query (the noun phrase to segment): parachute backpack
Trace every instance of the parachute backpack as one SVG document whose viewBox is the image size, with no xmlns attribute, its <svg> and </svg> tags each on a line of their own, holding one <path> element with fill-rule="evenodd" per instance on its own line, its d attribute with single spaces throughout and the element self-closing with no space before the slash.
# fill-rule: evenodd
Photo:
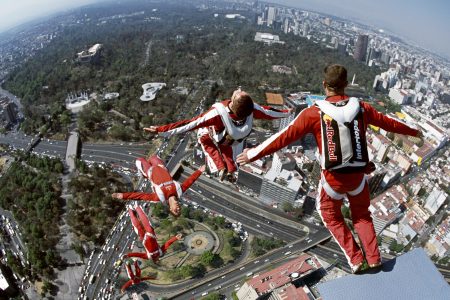
<svg viewBox="0 0 450 300">
<path fill-rule="evenodd" d="M 316 104 L 320 111 L 322 142 L 322 153 L 320 153 L 320 164 L 322 169 L 346 171 L 352 172 L 365 167 L 369 161 L 363 121 L 363 111 L 357 98 L 352 97 L 347 101 L 341 101 L 337 103 L 331 103 L 327 101 L 317 101 Z"/>
</svg>

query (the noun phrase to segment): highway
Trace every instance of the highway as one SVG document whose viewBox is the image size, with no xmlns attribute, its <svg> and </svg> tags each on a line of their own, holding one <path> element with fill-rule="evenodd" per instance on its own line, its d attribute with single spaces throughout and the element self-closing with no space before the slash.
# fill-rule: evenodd
<svg viewBox="0 0 450 300">
<path fill-rule="evenodd" d="M 212 192 L 210 188 L 202 184 L 198 185 L 194 184 L 191 190 L 183 195 L 184 201 L 194 206 L 194 202 L 203 208 L 215 213 L 216 215 L 220 214 L 229 219 L 241 222 L 244 229 L 250 233 L 269 237 L 275 236 L 293 244 L 286 245 L 286 249 L 281 249 L 264 258 L 267 262 L 256 264 L 252 261 L 242 265 L 239 258 L 236 263 L 208 273 L 203 286 L 199 288 L 199 292 L 217 286 L 215 281 L 211 282 L 210 278 L 219 282 L 226 273 L 236 272 L 235 276 L 242 280 L 242 275 L 244 269 L 252 270 L 259 270 L 285 253 L 289 248 L 293 251 L 299 251 L 310 247 L 329 238 L 329 233 L 325 230 L 316 230 L 310 241 L 305 239 L 306 233 L 298 229 L 270 219 L 259 213 L 245 207 L 240 206 L 231 201 L 239 193 L 235 191 L 227 194 Z M 134 233 L 132 238 L 125 233 L 133 232 L 127 216 L 120 218 L 106 244 L 102 249 L 103 256 L 95 254 L 86 273 L 83 285 L 87 285 L 87 294 L 91 300 L 94 295 L 99 296 L 111 289 L 111 284 L 118 275 L 114 263 L 127 248 L 131 239 L 136 239 Z M 199 283 L 199 279 L 195 279 L 168 287 L 155 285 L 147 282 L 148 291 L 161 295 L 169 296 L 189 290 L 194 283 Z M 88 284 L 89 276 L 95 274 L 97 278 L 94 284 Z M 240 268 L 244 267 L 243 270 L 235 270 L 237 264 Z M 110 279 L 109 286 L 105 280 Z M 99 263 L 105 258 L 104 264 Z M 169 289 L 171 294 L 166 294 Z M 187 174 L 182 176 L 183 180 Z"/>
<path fill-rule="evenodd" d="M 233 221 L 241 222 L 245 230 L 254 235 L 264 235 L 268 237 L 276 237 L 286 242 L 291 242 L 305 236 L 305 233 L 297 229 L 278 223 L 274 224 L 271 220 L 252 211 L 247 210 L 229 201 L 221 195 L 212 193 L 211 191 L 203 187 L 195 187 L 186 193 L 185 199 L 196 202 L 199 205 L 208 209 L 216 214 L 220 214 Z"/>
<path fill-rule="evenodd" d="M 128 143 L 106 144 L 97 144 L 87 143 L 82 145 L 81 155 L 80 159 L 90 162 L 110 164 L 117 166 L 128 168 L 134 168 L 136 158 L 147 155 L 148 144 L 142 143 Z M 55 157 L 65 160 L 67 145 L 67 141 L 61 141 L 55 140 L 43 139 L 33 148 L 32 153 Z M 17 149 L 26 149 L 33 138 L 18 132 L 17 132 L 6 135 L 0 135 L 0 143 L 8 144 Z"/>
<path fill-rule="evenodd" d="M 206 292 L 218 291 L 223 294 L 228 294 L 236 288 L 236 284 L 241 283 L 249 272 L 256 273 L 286 261 L 291 255 L 305 251 L 323 258 L 332 263 L 337 262 L 341 268 L 348 272 L 350 271 L 343 253 L 324 227 L 296 220 L 280 211 L 259 202 L 255 199 L 245 195 L 234 186 L 219 183 L 202 175 L 187 193 L 183 197 L 187 203 L 198 205 L 211 211 L 216 215 L 222 215 L 230 220 L 241 222 L 244 229 L 251 234 L 279 238 L 288 243 L 285 247 L 269 253 L 257 259 L 244 263 L 238 258 L 235 264 L 226 266 L 208 273 L 205 278 L 189 280 L 183 283 L 170 286 L 162 286 L 154 285 L 149 282 L 145 285 L 150 292 L 179 299 L 192 299 L 193 296 L 197 297 Z M 140 243 L 133 231 L 126 210 L 119 217 L 104 246 L 92 253 L 81 284 L 82 294 L 90 299 L 111 298 L 119 292 L 115 283 L 121 267 L 113 265 L 122 254 L 130 250 L 130 246 L 139 247 Z M 147 144 L 125 143 L 114 144 L 82 144 L 81 159 L 92 162 L 109 164 L 134 170 L 134 158 L 146 155 Z M 33 149 L 34 153 L 65 159 L 67 142 L 44 139 Z M 183 158 L 190 134 L 180 136 L 166 165 L 171 169 Z M 0 143 L 7 143 L 19 149 L 27 147 L 33 138 L 18 132 L 0 136 Z M 438 266 L 440 271 L 449 282 L 450 272 L 448 267 Z M 187 168 L 187 174 L 183 174 L 181 181 L 193 171 Z M 95 275 L 94 283 L 89 284 L 90 275 Z M 159 151 L 160 153 L 167 145 L 166 139 Z M 144 189 L 142 183 L 137 189 Z M 249 251 L 248 246 L 244 251 Z M 18 240 L 15 244 L 22 242 Z"/>
<path fill-rule="evenodd" d="M 306 233 L 298 228 L 287 226 L 283 221 L 273 220 L 244 206 L 237 205 L 231 201 L 239 192 L 230 190 L 225 195 L 216 191 L 212 192 L 210 187 L 200 184 L 194 184 L 183 196 L 184 201 L 188 203 L 192 206 L 199 205 L 198 209 L 203 209 L 215 215 L 222 215 L 228 219 L 234 221 L 238 221 L 242 223 L 242 227 L 249 233 L 261 236 L 280 238 L 289 243 L 285 247 L 272 252 L 266 256 L 253 260 L 244 264 L 237 262 L 232 265 L 228 265 L 208 273 L 206 277 L 201 280 L 197 279 L 189 280 L 183 283 L 170 286 L 171 294 L 165 294 L 170 287 L 151 284 L 151 282 L 147 282 L 148 290 L 161 296 L 168 296 L 173 297 L 180 291 L 179 299 L 186 299 L 186 297 L 198 296 L 207 291 L 212 291 L 219 286 L 227 286 L 236 284 L 242 280 L 248 272 L 256 272 L 261 270 L 268 266 L 281 257 L 286 257 L 285 252 L 299 253 L 316 245 L 330 238 L 330 234 L 323 228 L 319 228 L 322 230 L 315 230 L 313 234 L 306 237 Z M 192 295 L 192 289 L 196 289 Z M 183 174 L 181 182 L 185 177 Z"/>
<path fill-rule="evenodd" d="M 82 145 L 81 159 L 88 161 L 100 163 L 108 163 L 128 168 L 134 168 L 135 164 L 135 159 L 138 157 L 144 157 L 148 155 L 148 145 L 140 143 L 137 144 L 133 143 L 107 144 L 89 144 L 87 143 Z"/>
<path fill-rule="evenodd" d="M 330 237 L 329 233 L 325 231 L 320 231 L 315 234 L 289 244 L 279 249 L 270 252 L 262 256 L 237 266 L 231 271 L 223 271 L 214 278 L 214 274 L 208 274 L 208 277 L 213 277 L 213 279 L 203 281 L 200 286 L 195 286 L 191 287 L 191 291 L 187 291 L 175 297 L 174 299 L 191 299 L 193 295 L 198 296 L 205 292 L 211 292 L 215 291 L 217 287 L 222 286 L 218 290 L 223 293 L 230 287 L 242 282 L 243 279 L 247 277 L 246 274 L 252 272 L 251 276 L 268 268 L 296 257 L 294 256 L 303 252 L 316 245 L 329 239 Z"/>
</svg>

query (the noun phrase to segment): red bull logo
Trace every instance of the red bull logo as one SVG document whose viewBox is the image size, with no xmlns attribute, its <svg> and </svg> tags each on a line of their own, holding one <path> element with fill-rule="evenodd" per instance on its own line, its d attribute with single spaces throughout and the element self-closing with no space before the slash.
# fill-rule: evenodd
<svg viewBox="0 0 450 300">
<path fill-rule="evenodd" d="M 326 137 L 328 152 L 329 160 L 332 161 L 337 161 L 337 157 L 335 153 L 336 149 L 336 145 L 333 140 L 334 134 L 335 136 L 335 131 L 331 125 L 332 118 L 325 114 L 323 118 L 326 126 L 325 130 L 326 132 Z"/>
</svg>

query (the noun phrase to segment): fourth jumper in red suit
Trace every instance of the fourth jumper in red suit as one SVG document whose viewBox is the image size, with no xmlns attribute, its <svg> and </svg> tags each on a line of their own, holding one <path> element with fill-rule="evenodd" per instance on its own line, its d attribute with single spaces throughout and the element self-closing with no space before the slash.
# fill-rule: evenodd
<svg viewBox="0 0 450 300">
<path fill-rule="evenodd" d="M 347 123 L 342 131 L 348 130 L 353 133 L 357 131 L 357 139 L 365 138 L 367 127 L 370 124 L 391 132 L 413 136 L 419 136 L 420 132 L 400 122 L 383 115 L 377 111 L 368 103 L 349 97 L 343 93 L 339 95 L 328 96 L 320 105 L 315 105 L 303 110 L 287 127 L 277 133 L 255 148 L 247 149 L 238 157 L 237 162 L 245 164 L 273 153 L 285 147 L 309 133 L 314 135 L 320 156 L 322 170 L 316 205 L 324 224 L 329 230 L 346 256 L 349 264 L 354 272 L 359 272 L 365 259 L 370 267 L 377 267 L 382 263 L 373 224 L 369 210 L 370 200 L 369 189 L 365 174 L 370 164 L 360 164 L 357 168 L 328 169 L 324 167 L 325 162 L 324 156 L 334 159 L 338 152 L 343 155 L 346 150 L 344 145 L 337 145 L 329 138 L 337 134 L 341 128 L 324 126 L 331 118 L 321 112 L 330 108 L 330 115 L 334 114 L 334 118 L 347 117 L 349 110 L 353 110 L 355 115 L 361 113 L 359 121 L 353 122 L 349 128 Z M 365 253 L 365 258 L 361 249 L 355 240 L 350 230 L 346 225 L 341 212 L 343 198 L 347 198 L 350 204 L 352 221 Z M 367 151 L 367 145 L 365 150 L 362 146 L 354 148 L 359 151 Z M 322 131 L 328 138 L 324 141 Z M 325 88 L 330 88 L 324 80 Z M 323 153 L 325 147 L 329 152 Z M 346 139 L 341 137 L 341 142 Z M 324 122 L 320 121 L 323 116 Z"/>
<path fill-rule="evenodd" d="M 143 245 L 146 252 L 133 252 L 125 254 L 122 259 L 126 258 L 135 257 L 143 259 L 150 259 L 156 262 L 165 254 L 167 250 L 172 244 L 178 240 L 182 239 L 182 235 L 178 234 L 166 241 L 162 247 L 159 246 L 155 232 L 150 222 L 148 217 L 139 205 L 137 205 L 134 210 L 128 207 L 128 210 L 134 229 Z"/>
<path fill-rule="evenodd" d="M 145 129 L 152 132 L 164 133 L 168 136 L 198 129 L 198 140 L 205 154 L 211 172 L 221 171 L 224 170 L 229 173 L 233 173 L 237 170 L 235 159 L 238 154 L 242 152 L 243 146 L 243 141 L 251 132 L 253 125 L 253 119 L 263 119 L 270 120 L 289 116 L 290 110 L 277 110 L 268 106 L 261 106 L 254 102 L 249 95 L 239 89 L 234 92 L 231 99 L 216 103 L 206 112 L 192 119 L 179 121 L 171 124 L 160 126 L 154 126 Z"/>
</svg>

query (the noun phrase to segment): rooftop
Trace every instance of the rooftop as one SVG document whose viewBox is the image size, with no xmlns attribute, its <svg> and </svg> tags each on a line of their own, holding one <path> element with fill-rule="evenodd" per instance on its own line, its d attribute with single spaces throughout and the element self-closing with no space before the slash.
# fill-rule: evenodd
<svg viewBox="0 0 450 300">
<path fill-rule="evenodd" d="M 425 142 L 422 147 L 420 147 L 415 153 L 418 157 L 422 157 L 422 158 L 426 157 L 431 154 L 430 153 L 434 151 L 434 149 L 431 144 L 430 144 L 427 142 Z"/>
<path fill-rule="evenodd" d="M 297 288 L 293 285 L 289 285 L 291 286 L 280 288 L 280 289 L 276 291 L 277 295 L 278 296 L 282 299 L 286 299 L 286 300 L 290 299 L 303 300 L 310 300 L 310 299 L 307 294 L 302 287 Z"/>
<path fill-rule="evenodd" d="M 267 104 L 272 105 L 277 105 L 281 106 L 285 103 L 284 102 L 283 98 L 281 94 L 270 93 L 266 93 L 266 100 Z"/>
<path fill-rule="evenodd" d="M 402 185 L 391 187 L 391 188 L 377 197 L 371 200 L 371 204 L 369 208 L 373 216 L 386 221 L 392 221 L 396 219 L 400 211 L 400 207 L 407 202 L 407 198 L 408 194 L 406 190 Z"/>
<path fill-rule="evenodd" d="M 250 286 L 256 290 L 259 295 L 263 294 L 274 289 L 282 286 L 294 280 L 305 276 L 322 267 L 318 260 L 314 257 L 307 254 L 302 254 L 297 258 L 279 267 L 265 273 L 259 275 L 247 281 Z"/>
<path fill-rule="evenodd" d="M 352 300 L 361 299 L 368 300 L 391 299 L 404 300 L 427 299 L 450 299 L 450 287 L 428 257 L 423 249 L 417 248 L 405 254 L 384 263 L 381 271 L 359 275 L 350 275 L 320 284 L 318 288 L 323 300 Z"/>
</svg>

